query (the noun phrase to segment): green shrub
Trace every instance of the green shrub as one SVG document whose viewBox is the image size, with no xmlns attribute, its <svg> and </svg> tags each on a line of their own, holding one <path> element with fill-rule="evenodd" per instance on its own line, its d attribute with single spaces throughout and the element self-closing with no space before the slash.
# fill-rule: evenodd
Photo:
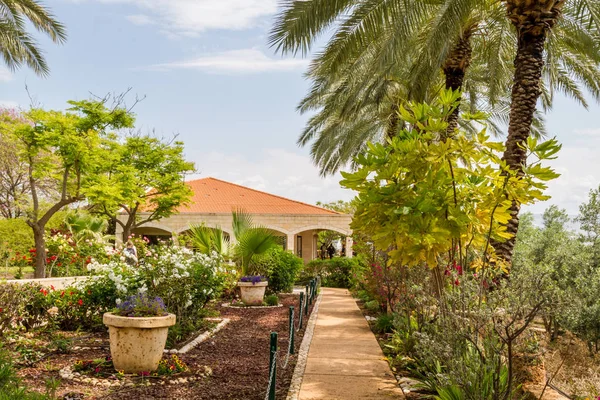
<svg viewBox="0 0 600 400">
<path fill-rule="evenodd" d="M 25 388 L 20 385 L 20 381 L 13 366 L 10 356 L 0 347 L 0 400 L 39 400 L 48 399 L 51 397 L 34 392 L 30 392 Z"/>
<path fill-rule="evenodd" d="M 358 259 L 354 258 L 338 257 L 334 257 L 336 258 L 323 260 L 319 259 L 310 261 L 305 267 L 306 275 L 312 277 L 321 276 L 322 282 L 322 286 L 326 287 L 351 288 L 354 283 L 353 277 L 356 270 L 363 269 Z"/>
<path fill-rule="evenodd" d="M 267 306 L 277 306 L 279 303 L 279 299 L 277 295 L 276 294 L 272 294 L 265 297 L 265 302 Z"/>
<path fill-rule="evenodd" d="M 253 261 L 253 267 L 262 274 L 267 277 L 269 284 L 268 288 L 270 292 L 276 293 L 287 292 L 291 292 L 295 281 L 303 267 L 303 263 L 302 259 L 298 257 L 291 252 L 283 250 L 284 249 L 278 246 L 269 251 L 264 255 Z"/>
<path fill-rule="evenodd" d="M 377 318 L 374 325 L 374 331 L 378 333 L 390 333 L 393 331 L 394 323 L 394 319 L 393 315 L 387 314 L 380 314 Z"/>
<path fill-rule="evenodd" d="M 378 300 L 372 300 L 365 303 L 365 308 L 370 311 L 373 312 L 377 312 L 381 310 L 381 306 Z"/>
</svg>

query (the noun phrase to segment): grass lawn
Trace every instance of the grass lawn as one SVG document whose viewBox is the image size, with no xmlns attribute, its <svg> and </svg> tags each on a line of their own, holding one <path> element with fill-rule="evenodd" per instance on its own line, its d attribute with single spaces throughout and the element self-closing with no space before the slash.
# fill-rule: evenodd
<svg viewBox="0 0 600 400">
<path fill-rule="evenodd" d="M 15 275 L 18 274 L 19 268 L 17 267 L 0 267 L 0 279 L 14 279 Z M 22 278 L 33 278 L 34 272 L 34 268 L 32 267 L 24 267 L 22 270 L 22 274 L 23 274 Z"/>
</svg>

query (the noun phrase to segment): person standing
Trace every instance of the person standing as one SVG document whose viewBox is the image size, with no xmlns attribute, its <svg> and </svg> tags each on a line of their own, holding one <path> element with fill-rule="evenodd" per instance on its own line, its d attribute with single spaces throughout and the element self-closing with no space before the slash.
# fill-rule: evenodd
<svg viewBox="0 0 600 400">
<path fill-rule="evenodd" d="M 130 265 L 133 266 L 137 265 L 138 261 L 138 257 L 137 250 L 135 246 L 131 240 L 127 240 L 126 247 L 123 251 L 123 255 L 125 256 L 125 262 Z"/>
</svg>

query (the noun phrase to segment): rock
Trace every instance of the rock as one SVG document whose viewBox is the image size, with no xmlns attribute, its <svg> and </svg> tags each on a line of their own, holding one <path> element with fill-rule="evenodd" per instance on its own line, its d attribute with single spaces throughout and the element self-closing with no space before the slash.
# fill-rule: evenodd
<svg viewBox="0 0 600 400">
<path fill-rule="evenodd" d="M 366 315 L 365 318 L 368 321 L 376 321 L 377 319 L 377 318 Z"/>
<path fill-rule="evenodd" d="M 420 382 L 414 379 L 406 377 L 401 377 L 398 382 L 403 391 L 408 392 L 417 392 L 421 390 L 420 386 L 421 384 Z"/>
</svg>

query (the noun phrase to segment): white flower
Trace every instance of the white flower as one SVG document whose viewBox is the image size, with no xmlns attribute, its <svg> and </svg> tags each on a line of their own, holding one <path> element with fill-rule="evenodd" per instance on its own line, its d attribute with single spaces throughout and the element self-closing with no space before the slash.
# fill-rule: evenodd
<svg viewBox="0 0 600 400">
<path fill-rule="evenodd" d="M 116 304 L 119 305 L 121 304 L 122 300 L 119 298 L 116 299 Z"/>
</svg>

